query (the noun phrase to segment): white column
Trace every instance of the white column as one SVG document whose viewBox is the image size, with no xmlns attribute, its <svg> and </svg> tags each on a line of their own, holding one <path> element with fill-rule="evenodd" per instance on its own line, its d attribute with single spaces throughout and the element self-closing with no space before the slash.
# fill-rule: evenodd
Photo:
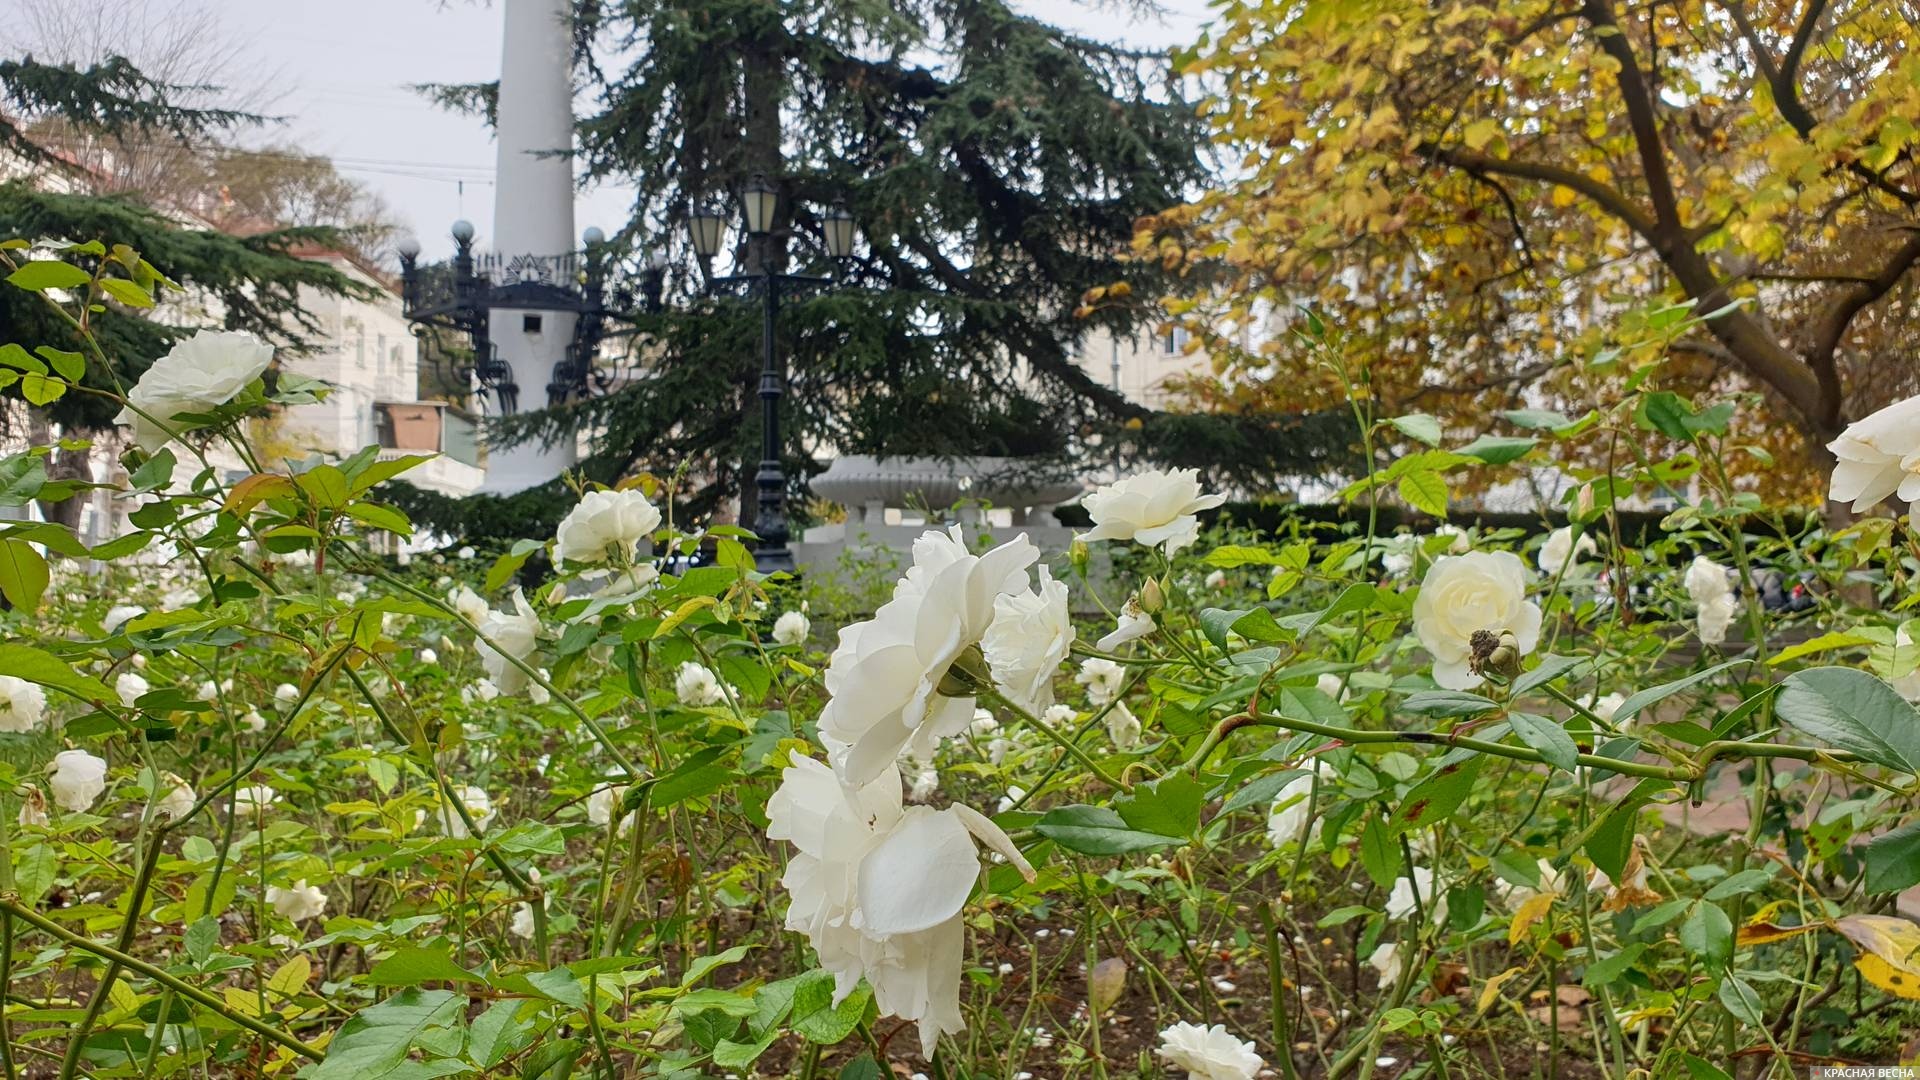
<svg viewBox="0 0 1920 1080">
<path fill-rule="evenodd" d="M 567 18 L 568 0 L 503 0 L 504 41 L 497 113 L 497 159 L 493 234 L 487 246 L 505 262 L 521 255 L 548 257 L 575 251 L 572 160 L 552 153 L 572 148 L 571 29 Z M 576 316 L 561 312 L 495 308 L 490 314 L 490 334 L 501 360 L 512 366 L 523 412 L 545 407 L 547 385 L 572 336 Z M 510 493 L 551 480 L 576 461 L 575 447 L 570 439 L 547 448 L 531 445 L 489 451 L 485 492 Z M 538 316 L 539 332 L 526 330 L 527 316 Z"/>
</svg>

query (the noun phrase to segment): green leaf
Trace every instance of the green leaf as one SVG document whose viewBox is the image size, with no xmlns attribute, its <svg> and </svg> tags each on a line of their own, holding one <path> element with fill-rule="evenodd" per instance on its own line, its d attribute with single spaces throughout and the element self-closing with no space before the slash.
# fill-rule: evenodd
<svg viewBox="0 0 1920 1080">
<path fill-rule="evenodd" d="M 37 842 L 21 853 L 15 872 L 15 882 L 22 900 L 34 904 L 50 890 L 57 881 L 58 867 L 58 855 L 52 845 Z"/>
<path fill-rule="evenodd" d="M 1773 881 L 1773 874 L 1770 869 L 1750 868 L 1730 875 L 1717 883 L 1704 894 L 1704 900 L 1715 902 L 1764 889 Z"/>
<path fill-rule="evenodd" d="M 687 758 L 653 785 L 649 796 L 651 804 L 657 808 L 665 808 L 709 794 L 737 780 L 730 770 L 715 764 L 728 748 L 715 746 L 702 749 Z"/>
<path fill-rule="evenodd" d="M 1077 853 L 1091 855 L 1116 855 L 1176 847 L 1185 842 L 1182 838 L 1134 829 L 1114 810 L 1104 807 L 1075 804 L 1051 809 L 1033 826 L 1036 832 Z"/>
<path fill-rule="evenodd" d="M 25 374 L 20 379 L 20 394 L 33 406 L 44 406 L 62 397 L 66 391 L 66 383 L 54 377 L 36 374 Z"/>
<path fill-rule="evenodd" d="M 130 476 L 130 484 L 135 491 L 151 491 L 165 486 L 171 481 L 177 460 L 171 449 L 163 447 L 142 463 Z"/>
<path fill-rule="evenodd" d="M 42 650 L 26 645 L 6 643 L 0 645 L 0 671 L 31 682 L 64 690 L 93 703 L 118 702 L 117 695 L 97 679 L 79 672 L 70 664 Z"/>
<path fill-rule="evenodd" d="M 154 307 L 154 301 L 149 293 L 131 280 L 104 276 L 100 281 L 101 288 L 109 296 L 130 307 L 144 309 Z"/>
<path fill-rule="evenodd" d="M 1920 773 L 1920 713 L 1881 678 L 1854 668 L 1824 667 L 1794 673 L 1786 679 L 1775 703 L 1779 717 L 1828 746 L 1852 752 L 1869 761 L 1909 774 Z"/>
<path fill-rule="evenodd" d="M 826 971 L 814 971 L 795 988 L 791 1011 L 790 1028 L 811 1042 L 823 1045 L 837 1044 L 854 1031 L 871 1000 L 871 990 L 864 982 L 836 1007 L 833 1003 L 834 978 Z"/>
<path fill-rule="evenodd" d="M 0 592 L 13 607 L 29 613 L 37 609 L 51 578 L 45 558 L 26 541 L 15 537 L 0 539 Z"/>
<path fill-rule="evenodd" d="M 1726 912 L 1716 904 L 1704 901 L 1696 901 L 1678 928 L 1677 936 L 1682 947 L 1691 955 L 1701 960 L 1711 969 L 1723 968 L 1731 957 L 1733 941 L 1733 926 Z"/>
<path fill-rule="evenodd" d="M 1872 839 L 1864 846 L 1865 889 L 1870 893 L 1899 892 L 1920 883 L 1920 818 L 1897 829 Z"/>
<path fill-rule="evenodd" d="M 1632 849 L 1633 838 L 1639 812 L 1660 790 L 1671 786 L 1671 782 L 1656 778 L 1644 778 L 1627 795 L 1619 799 L 1587 836 L 1584 848 L 1596 866 L 1615 882 L 1620 880 Z"/>
<path fill-rule="evenodd" d="M 1361 833 L 1359 854 L 1362 866 L 1369 878 L 1382 889 L 1391 889 L 1403 875 L 1403 859 L 1401 849 L 1395 837 L 1378 812 L 1369 815 Z"/>
<path fill-rule="evenodd" d="M 352 475 L 352 494 L 357 496 L 374 486 L 403 473 L 438 456 L 433 454 L 403 455 L 385 460 L 374 461 Z"/>
<path fill-rule="evenodd" d="M 1230 569 L 1251 565 L 1283 565 L 1283 556 L 1264 548 L 1238 545 L 1223 545 L 1208 552 L 1202 561 L 1209 566 L 1224 569 Z"/>
<path fill-rule="evenodd" d="M 1412 507 L 1433 516 L 1443 518 L 1447 515 L 1449 493 L 1445 478 L 1435 469 L 1420 469 L 1408 472 L 1399 479 L 1397 486 L 1398 493 Z"/>
<path fill-rule="evenodd" d="M 526 1002 L 516 999 L 497 1001 L 470 1023 L 467 1057 L 483 1069 L 491 1069 L 511 1055 L 531 1044 L 535 1031 L 533 1020 L 521 1018 L 520 1014 Z"/>
<path fill-rule="evenodd" d="M 1255 806 L 1264 808 L 1271 805 L 1281 789 L 1294 779 L 1307 773 L 1304 769 L 1284 769 L 1263 775 L 1247 783 L 1226 800 L 1221 809 L 1222 814 L 1230 813 L 1245 808 Z"/>
<path fill-rule="evenodd" d="M 219 919 L 211 916 L 199 917 L 187 927 L 183 935 L 183 945 L 189 959 L 197 966 L 204 966 L 218 946 L 220 935 Z"/>
<path fill-rule="evenodd" d="M 1640 691 L 1628 697 L 1616 710 L 1612 718 L 1615 725 L 1623 725 L 1645 708 L 1679 692 L 1712 678 L 1736 666 L 1753 663 L 1747 659 L 1738 659 L 1725 662 L 1677 680 Z"/>
<path fill-rule="evenodd" d="M 48 479 L 43 458 L 26 454 L 18 454 L 0 460 L 0 506 L 22 506 L 37 496 Z"/>
<path fill-rule="evenodd" d="M 1537 445 L 1537 439 L 1530 437 L 1518 437 L 1483 435 L 1459 449 L 1459 453 L 1475 457 L 1490 465 L 1500 465 L 1509 463 L 1525 455 Z"/>
<path fill-rule="evenodd" d="M 485 981 L 454 963 L 446 944 L 427 948 L 406 946 L 376 963 L 364 980 L 369 986 L 412 987 L 428 982 L 478 982 Z"/>
<path fill-rule="evenodd" d="M 752 946 L 748 945 L 736 945 L 714 955 L 700 957 L 694 960 L 681 980 L 680 985 L 683 989 L 691 986 L 717 967 L 735 963 L 744 958 Z"/>
<path fill-rule="evenodd" d="M 1721 983 L 1717 993 L 1721 1003 L 1734 1018 L 1751 1027 L 1761 1027 L 1765 1021 L 1764 1007 L 1761 997 L 1751 984 L 1736 976 L 1730 976 Z"/>
<path fill-rule="evenodd" d="M 1647 947 L 1641 943 L 1631 943 L 1621 950 L 1595 961 L 1587 966 L 1582 981 L 1587 987 L 1595 989 L 1606 986 L 1618 980 L 1635 964 Z"/>
<path fill-rule="evenodd" d="M 35 260 L 23 264 L 6 277 L 9 283 L 26 290 L 39 291 L 57 288 L 68 289 L 83 286 L 92 280 L 92 275 L 79 267 L 63 262 L 52 260 Z"/>
<path fill-rule="evenodd" d="M 1220 650 L 1224 651 L 1228 650 L 1228 636 L 1237 621 L 1249 613 L 1249 609 L 1233 609 L 1205 608 L 1200 613 L 1198 619 L 1203 635 Z"/>
<path fill-rule="evenodd" d="M 1635 415 L 1636 423 L 1645 430 L 1658 432 L 1676 441 L 1689 442 L 1694 438 L 1687 424 L 1693 416 L 1691 408 L 1671 391 L 1659 391 L 1643 395 L 1636 406 Z"/>
<path fill-rule="evenodd" d="M 1417 692 L 1408 696 L 1402 703 L 1403 710 L 1416 714 L 1447 718 L 1479 716 L 1500 709 L 1500 704 L 1483 696 L 1462 691 L 1442 690 Z"/>
<path fill-rule="evenodd" d="M 1682 1060 L 1688 1072 L 1689 1080 L 1734 1080 L 1730 1075 L 1719 1067 L 1703 1059 L 1691 1054 L 1682 1054 Z"/>
<path fill-rule="evenodd" d="M 1541 662 L 1533 669 L 1525 672 L 1515 679 L 1509 691 L 1509 698 L 1516 698 L 1533 690 L 1565 676 L 1587 662 L 1587 658 L 1549 654 L 1541 658 Z"/>
<path fill-rule="evenodd" d="M 1438 446 L 1443 436 L 1442 428 L 1439 421 L 1429 414 L 1417 413 L 1394 418 L 1389 421 L 1393 427 L 1405 435 L 1430 447 Z"/>
<path fill-rule="evenodd" d="M 1524 712 L 1515 712 L 1508 715 L 1509 724 L 1516 736 L 1524 743 L 1541 754 L 1548 763 L 1571 773 L 1577 765 L 1578 747 L 1559 723 L 1546 717 Z"/>
<path fill-rule="evenodd" d="M 516 575 L 535 549 L 520 550 L 516 545 L 516 549 L 498 557 L 487 572 L 483 584 L 483 592 L 490 593 L 501 588 Z"/>
<path fill-rule="evenodd" d="M 1203 787 L 1184 772 L 1177 772 L 1148 783 L 1137 785 L 1131 793 L 1114 798 L 1114 808 L 1127 825 L 1140 832 L 1165 836 L 1191 837 L 1198 829 L 1201 810 L 1205 797 Z"/>
<path fill-rule="evenodd" d="M 412 536 L 413 526 L 405 514 L 394 508 L 371 502 L 357 502 L 349 505 L 345 512 L 351 518 L 371 528 L 405 536 Z"/>
<path fill-rule="evenodd" d="M 1474 756 L 1460 760 L 1444 762 L 1431 774 L 1413 787 L 1395 810 L 1388 824 L 1388 831 L 1396 836 L 1413 828 L 1427 826 L 1448 818 L 1472 792 L 1486 758 Z"/>
<path fill-rule="evenodd" d="M 400 1073 L 409 1062 L 410 1051 L 441 1029 L 457 1029 L 467 1004 L 467 997 L 443 990 L 424 991 L 408 989 L 359 1011 L 343 1024 L 328 1045 L 325 1061 L 303 1068 L 298 1074 L 308 1080 L 382 1080 Z"/>
<path fill-rule="evenodd" d="M 351 493 L 349 481 L 341 469 L 329 464 L 322 464 L 295 477 L 296 483 L 309 494 L 315 505 L 324 509 L 337 509 L 346 505 Z"/>
<path fill-rule="evenodd" d="M 1501 415 L 1514 426 L 1529 430 L 1540 430 L 1555 431 L 1572 426 L 1573 421 L 1560 412 L 1540 409 L 1505 410 Z"/>
</svg>

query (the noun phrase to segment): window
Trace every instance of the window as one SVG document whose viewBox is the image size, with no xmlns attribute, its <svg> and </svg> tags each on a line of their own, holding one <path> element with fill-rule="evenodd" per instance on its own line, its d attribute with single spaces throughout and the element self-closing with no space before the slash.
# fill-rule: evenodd
<svg viewBox="0 0 1920 1080">
<path fill-rule="evenodd" d="M 523 332 L 531 334 L 542 332 L 542 316 L 535 314 L 525 314 L 523 318 Z"/>
<path fill-rule="evenodd" d="M 1166 330 L 1161 336 L 1160 341 L 1163 353 L 1168 356 L 1177 356 L 1183 353 L 1189 340 L 1189 334 L 1184 328 L 1174 327 Z"/>
</svg>

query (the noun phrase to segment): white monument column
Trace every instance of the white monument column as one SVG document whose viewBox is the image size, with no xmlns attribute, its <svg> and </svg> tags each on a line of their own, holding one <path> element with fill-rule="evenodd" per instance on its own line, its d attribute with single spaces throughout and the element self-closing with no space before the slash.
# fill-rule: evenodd
<svg viewBox="0 0 1920 1080">
<path fill-rule="evenodd" d="M 521 277 L 512 267 L 516 261 L 531 256 L 524 266 L 545 265 L 567 285 L 571 274 L 558 269 L 555 258 L 575 251 L 572 159 L 554 154 L 572 149 L 571 33 L 568 0 L 504 0 L 504 42 L 496 117 L 497 157 L 491 272 L 496 288 Z M 499 358 L 511 366 L 522 412 L 547 406 L 547 387 L 556 364 L 564 360 L 577 316 L 567 312 L 492 308 L 488 327 Z M 534 443 L 489 451 L 484 491 L 507 494 L 549 481 L 576 462 L 576 448 L 570 436 L 547 448 Z"/>
</svg>

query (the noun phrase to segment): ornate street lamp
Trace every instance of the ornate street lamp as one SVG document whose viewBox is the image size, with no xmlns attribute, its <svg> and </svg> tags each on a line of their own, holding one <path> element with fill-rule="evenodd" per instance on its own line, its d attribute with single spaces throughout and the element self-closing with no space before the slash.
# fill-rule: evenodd
<svg viewBox="0 0 1920 1080">
<path fill-rule="evenodd" d="M 762 408 L 762 449 L 755 476 L 757 513 L 755 529 L 760 541 L 755 553 L 756 567 L 763 572 L 794 570 L 786 503 L 787 479 L 783 468 L 780 405 L 786 382 L 784 364 L 777 348 L 777 322 L 781 297 L 801 295 L 829 287 L 836 278 L 776 272 L 770 260 L 763 259 L 757 272 L 708 279 L 708 290 L 716 293 L 737 290 L 747 295 L 757 294 L 762 304 L 762 370 L 758 393 Z M 745 232 L 752 237 L 763 237 L 772 232 L 777 218 L 780 191 L 761 174 L 755 174 L 740 190 Z M 702 206 L 688 218 L 693 250 L 705 263 L 719 251 L 725 219 L 711 206 Z M 852 217 L 837 207 L 822 218 L 822 244 L 836 262 L 851 256 L 856 233 Z"/>
</svg>

